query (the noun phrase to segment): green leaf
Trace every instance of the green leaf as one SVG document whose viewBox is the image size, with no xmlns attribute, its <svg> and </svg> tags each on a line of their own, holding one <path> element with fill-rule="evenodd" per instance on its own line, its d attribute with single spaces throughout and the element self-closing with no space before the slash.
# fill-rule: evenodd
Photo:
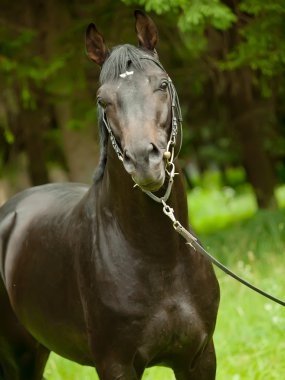
<svg viewBox="0 0 285 380">
<path fill-rule="evenodd" d="M 9 128 L 5 128 L 4 131 L 4 137 L 8 144 L 12 145 L 14 143 L 15 139 L 14 135 L 13 134 Z"/>
</svg>

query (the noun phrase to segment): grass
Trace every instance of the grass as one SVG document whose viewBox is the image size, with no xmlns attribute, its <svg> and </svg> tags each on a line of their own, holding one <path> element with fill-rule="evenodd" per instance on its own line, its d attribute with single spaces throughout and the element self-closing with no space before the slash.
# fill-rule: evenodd
<svg viewBox="0 0 285 380">
<path fill-rule="evenodd" d="M 45 375 L 48 380 L 98 380 L 98 376 L 95 372 L 95 370 L 89 367 L 84 367 L 71 362 L 67 360 L 61 358 L 53 353 L 52 353 L 47 366 L 45 373 Z M 167 368 L 159 367 L 153 367 L 155 368 L 148 369 L 144 372 L 143 380 L 175 380 L 172 370 Z"/>
<path fill-rule="evenodd" d="M 250 189 L 239 193 L 237 193 L 231 188 L 206 188 L 196 187 L 188 196 L 188 203 L 190 219 L 191 224 L 195 230 L 200 233 L 211 233 L 224 228 L 238 221 L 246 219 L 251 217 L 256 213 L 257 207 L 254 195 Z"/>
<path fill-rule="evenodd" d="M 229 188 L 211 187 L 204 186 L 191 192 L 188 198 L 191 222 L 207 249 L 237 273 L 256 285 L 280 298 L 285 298 L 285 268 L 284 263 L 285 241 L 285 210 L 257 212 L 255 199 L 249 187 L 238 193 Z M 285 378 L 285 309 L 246 288 L 221 272 L 216 270 L 221 289 L 221 302 L 215 334 L 215 341 L 218 365 L 217 370 L 217 380 L 279 380 Z M 51 354 L 45 373 L 47 380 L 94 380 L 98 379 L 94 369 L 77 365 L 59 357 L 55 354 Z M 145 371 L 143 380 L 174 380 L 174 375 L 170 369 L 155 367 Z M 285 186 L 276 189 L 276 196 L 279 206 L 285 207 Z"/>
<path fill-rule="evenodd" d="M 228 187 L 222 187 L 219 183 L 215 184 L 211 183 L 206 186 L 196 186 L 188 195 L 188 203 L 191 226 L 199 233 L 212 233 L 218 231 L 239 221 L 253 217 L 257 211 L 257 206 L 255 196 L 250 186 L 248 185 L 243 185 L 238 191 Z M 280 208 L 285 207 L 285 185 L 276 188 L 275 195 L 277 203 Z"/>
<path fill-rule="evenodd" d="M 285 338 L 285 309 L 253 292 L 217 270 L 222 296 L 215 337 L 218 361 L 217 380 L 277 380 L 285 378 Z M 207 248 L 241 275 L 256 285 L 278 297 L 285 299 L 285 268 L 284 263 L 285 241 L 285 212 L 281 210 L 273 212 L 259 212 L 254 218 L 238 224 L 234 227 L 217 233 L 212 236 L 204 237 L 203 241 Z"/>
</svg>

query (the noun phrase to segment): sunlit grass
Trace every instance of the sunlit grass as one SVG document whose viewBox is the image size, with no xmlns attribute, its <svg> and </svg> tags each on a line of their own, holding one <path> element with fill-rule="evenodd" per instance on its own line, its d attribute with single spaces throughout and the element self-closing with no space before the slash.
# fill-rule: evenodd
<svg viewBox="0 0 285 380">
<path fill-rule="evenodd" d="M 285 309 L 248 289 L 217 270 L 222 296 L 215 336 L 218 364 L 217 380 L 277 380 L 285 378 Z M 238 224 L 233 227 L 202 239 L 205 246 L 225 263 L 243 277 L 264 290 L 280 298 L 285 300 L 285 265 L 284 261 L 285 245 L 285 210 L 270 212 L 259 212 L 254 218 Z"/>
<path fill-rule="evenodd" d="M 285 363 L 284 359 L 285 353 L 285 315 L 284 308 L 268 300 L 244 287 L 225 275 L 219 275 L 222 297 L 215 337 L 218 362 L 217 380 L 280 380 L 285 378 Z M 280 298 L 284 298 L 285 291 L 283 258 L 279 257 L 266 262 L 267 267 L 256 271 L 254 263 L 245 265 L 240 263 L 235 270 L 252 282 Z"/>
<path fill-rule="evenodd" d="M 275 193 L 275 194 L 279 207 L 283 207 L 284 209 L 285 205 L 285 185 L 283 185 L 276 188 Z"/>
<path fill-rule="evenodd" d="M 45 373 L 46 378 L 49 380 L 99 380 L 95 370 L 89 367 L 84 367 L 71 362 L 60 357 L 52 353 L 49 360 Z M 152 367 L 154 368 L 147 369 L 144 374 L 143 380 L 175 380 L 174 374 L 171 369 L 160 367 Z"/>
<path fill-rule="evenodd" d="M 257 206 L 255 196 L 253 192 L 249 186 L 244 186 L 240 192 L 228 187 L 208 186 L 206 187 L 195 187 L 188 195 L 188 206 L 191 224 L 197 233 L 211 233 L 222 229 L 233 224 L 233 223 L 253 217 L 257 211 Z M 275 193 L 277 203 L 280 208 L 285 207 L 285 185 L 276 188 Z"/>
<path fill-rule="evenodd" d="M 253 216 L 257 209 L 255 197 L 251 191 L 247 191 L 238 195 L 233 189 L 229 188 L 218 189 L 216 188 L 201 188 L 197 187 L 188 195 L 188 205 L 191 224 L 196 231 L 202 233 L 210 233 L 221 229 L 237 221 L 245 219 Z"/>
<path fill-rule="evenodd" d="M 69 361 L 60 357 L 53 353 L 50 356 L 45 372 L 45 377 L 49 380 L 98 380 L 95 370 L 89 367 L 81 366 L 75 363 Z"/>
</svg>

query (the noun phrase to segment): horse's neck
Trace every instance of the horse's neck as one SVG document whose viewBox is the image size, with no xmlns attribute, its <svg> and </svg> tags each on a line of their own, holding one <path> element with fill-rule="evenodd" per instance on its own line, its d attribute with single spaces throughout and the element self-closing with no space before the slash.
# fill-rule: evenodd
<svg viewBox="0 0 285 380">
<path fill-rule="evenodd" d="M 162 249 L 170 249 L 179 245 L 179 235 L 173 228 L 171 221 L 163 212 L 163 205 L 154 201 L 138 187 L 134 187 L 134 183 L 129 175 L 125 170 L 116 156 L 108 159 L 108 161 L 102 181 L 98 186 L 97 196 L 98 206 L 97 210 L 101 215 L 101 217 L 112 218 L 118 225 L 120 230 L 128 239 L 133 245 L 148 245 L 153 242 Z M 188 217 L 186 195 L 181 176 L 179 174 L 175 179 L 169 200 L 168 205 L 173 208 L 177 219 L 187 228 L 188 222 Z"/>
</svg>

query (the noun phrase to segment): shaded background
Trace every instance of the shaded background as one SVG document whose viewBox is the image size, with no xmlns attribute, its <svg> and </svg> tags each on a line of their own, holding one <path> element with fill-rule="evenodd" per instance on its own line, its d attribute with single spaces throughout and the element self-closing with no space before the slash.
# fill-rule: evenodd
<svg viewBox="0 0 285 380">
<path fill-rule="evenodd" d="M 125 42 L 136 43 L 132 13 L 136 7 L 148 10 L 159 28 L 160 35 L 159 54 L 162 61 L 176 85 L 183 111 L 184 121 L 184 142 L 181 159 L 189 188 L 201 186 L 204 173 L 214 173 L 220 184 L 242 192 L 247 183 L 254 193 L 257 204 L 260 208 L 276 207 L 275 188 L 285 180 L 284 156 L 285 150 L 284 138 L 285 120 L 284 89 L 285 35 L 285 6 L 283 0 L 264 1 L 258 0 L 194 0 L 190 1 L 176 0 L 169 1 L 149 0 L 133 1 L 91 0 L 55 1 L 31 0 L 27 2 L 0 1 L 0 173 L 3 198 L 27 186 L 62 180 L 80 181 L 90 183 L 98 156 L 95 101 L 99 69 L 86 59 L 84 44 L 85 27 L 90 21 L 94 21 L 110 46 Z"/>
</svg>

